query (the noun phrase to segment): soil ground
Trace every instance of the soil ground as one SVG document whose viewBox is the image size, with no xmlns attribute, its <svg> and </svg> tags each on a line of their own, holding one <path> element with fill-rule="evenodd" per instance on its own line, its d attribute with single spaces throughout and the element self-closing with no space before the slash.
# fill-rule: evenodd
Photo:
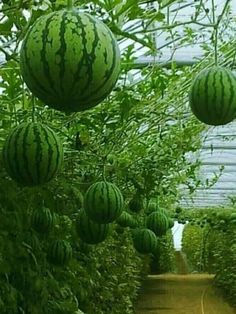
<svg viewBox="0 0 236 314">
<path fill-rule="evenodd" d="M 213 286 L 213 275 L 203 274 L 186 274 L 186 268 L 184 264 L 180 267 L 180 274 L 174 274 L 154 275 L 148 276 L 147 280 L 145 281 L 138 299 L 137 305 L 135 313 L 138 314 L 236 314 L 236 309 L 233 308 L 223 300 L 219 293 Z"/>
</svg>

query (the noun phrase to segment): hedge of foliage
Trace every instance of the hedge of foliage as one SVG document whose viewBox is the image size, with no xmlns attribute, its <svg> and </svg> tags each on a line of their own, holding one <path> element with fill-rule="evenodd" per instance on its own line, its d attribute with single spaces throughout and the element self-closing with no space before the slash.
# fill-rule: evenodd
<svg viewBox="0 0 236 314">
<path fill-rule="evenodd" d="M 200 271 L 215 274 L 215 283 L 222 291 L 227 298 L 236 306 L 236 266 L 235 262 L 236 258 L 236 223 L 234 217 L 235 213 L 235 209 L 214 209 L 212 210 L 202 211 L 192 217 L 192 222 L 186 225 L 183 234 L 183 250 L 187 256 L 189 265 L 192 271 Z"/>
<path fill-rule="evenodd" d="M 40 198 L 34 196 L 31 189 L 18 190 L 12 181 L 5 180 L 1 188 L 0 198 L 1 202 L 0 223 L 0 245 L 1 249 L 0 260 L 0 312 L 8 314 L 21 313 L 43 314 L 48 313 L 75 313 L 78 307 L 88 313 L 133 313 L 133 302 L 136 296 L 141 280 L 148 271 L 148 259 L 138 256 L 133 247 L 130 233 L 126 230 L 122 233 L 117 233 L 115 225 L 111 234 L 105 242 L 95 246 L 83 244 L 73 232 L 74 217 L 72 207 L 79 203 L 77 199 L 70 196 L 70 204 L 62 214 L 56 198 L 54 199 L 57 204 L 57 224 L 54 231 L 48 235 L 40 235 L 31 228 L 29 220 L 31 209 L 37 207 Z M 57 267 L 50 264 L 45 257 L 49 243 L 53 238 L 60 238 L 67 239 L 73 247 L 73 259 L 67 267 Z M 46 196 L 50 192 L 37 189 L 37 195 Z"/>
<path fill-rule="evenodd" d="M 157 274 L 161 273 L 174 272 L 175 270 L 175 260 L 173 238 L 171 231 L 169 230 L 166 235 L 159 238 L 158 240 L 158 244 L 159 244 L 157 252 L 152 256 L 151 265 L 151 269 L 152 273 Z"/>
</svg>

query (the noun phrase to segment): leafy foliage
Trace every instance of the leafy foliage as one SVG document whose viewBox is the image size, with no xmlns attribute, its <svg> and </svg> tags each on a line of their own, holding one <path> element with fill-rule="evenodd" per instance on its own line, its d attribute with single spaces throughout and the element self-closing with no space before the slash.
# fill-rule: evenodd
<svg viewBox="0 0 236 314">
<path fill-rule="evenodd" d="M 215 284 L 221 288 L 227 298 L 235 305 L 236 289 L 235 291 L 236 283 L 236 270 L 235 263 L 236 245 L 235 220 L 231 218 L 234 217 L 235 210 L 230 208 L 219 209 L 215 208 L 207 211 L 199 211 L 191 223 L 185 226 L 183 238 L 183 250 L 187 256 L 188 263 L 192 270 L 208 272 L 215 274 Z"/>
</svg>

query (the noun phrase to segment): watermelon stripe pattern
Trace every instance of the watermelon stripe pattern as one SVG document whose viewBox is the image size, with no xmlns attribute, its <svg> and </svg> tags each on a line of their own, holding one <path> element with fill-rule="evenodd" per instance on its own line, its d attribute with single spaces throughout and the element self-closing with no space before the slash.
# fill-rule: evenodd
<svg viewBox="0 0 236 314">
<path fill-rule="evenodd" d="M 138 229 L 134 230 L 133 235 L 133 243 L 135 248 L 139 253 L 144 254 L 154 253 L 156 249 L 158 242 L 157 244 L 157 239 L 153 231 L 152 231 L 148 229 L 144 228 L 142 229 Z"/>
<path fill-rule="evenodd" d="M 62 111 L 72 112 L 81 111 L 93 107 L 102 101 L 112 90 L 118 78 L 120 69 L 120 52 L 116 39 L 108 27 L 98 19 L 86 13 L 75 10 L 66 11 L 62 10 L 38 18 L 27 34 L 22 44 L 20 55 L 20 65 L 23 78 L 31 92 L 49 106 Z"/>
<path fill-rule="evenodd" d="M 36 231 L 40 233 L 47 233 L 52 229 L 54 220 L 53 218 L 53 214 L 51 213 L 50 209 L 46 208 L 39 208 L 41 209 L 36 209 L 32 212 L 31 217 L 31 222 L 32 228 Z"/>
<path fill-rule="evenodd" d="M 112 183 L 105 181 L 97 182 L 90 186 L 85 195 L 84 202 L 84 209 L 89 218 L 95 222 L 104 224 L 112 222 L 120 216 L 122 212 L 123 208 L 123 204 L 124 202 L 123 197 L 120 191 L 116 185 Z"/>
<path fill-rule="evenodd" d="M 118 225 L 124 228 L 128 227 L 133 228 L 137 227 L 137 221 L 133 218 L 134 217 L 127 212 L 125 211 L 124 210 L 116 221 Z"/>
<path fill-rule="evenodd" d="M 50 244 L 49 248 L 47 257 L 48 257 L 49 262 L 55 265 L 59 266 L 63 266 L 67 264 L 70 260 L 72 257 L 72 249 L 70 243 L 65 240 L 55 240 Z"/>
<path fill-rule="evenodd" d="M 43 184 L 49 181 L 56 176 L 61 167 L 63 159 L 63 148 L 61 142 L 54 132 L 47 126 L 40 123 L 29 122 L 21 124 L 11 131 L 4 144 L 3 151 L 3 161 L 7 172 L 12 179 L 25 186 L 33 186 Z"/>
<path fill-rule="evenodd" d="M 236 113 L 236 79 L 231 71 L 225 68 L 216 66 L 206 69 L 202 70 L 196 77 L 192 84 L 189 95 L 189 102 L 193 113 L 200 121 L 205 123 L 209 125 L 214 125 L 214 126 L 227 124 L 232 121 L 235 117 Z"/>
<path fill-rule="evenodd" d="M 133 198 L 130 200 L 129 205 L 129 209 L 133 212 L 139 213 L 143 208 L 143 200 L 140 195 L 136 194 L 135 194 Z"/>
<path fill-rule="evenodd" d="M 108 235 L 110 230 L 110 225 L 108 224 L 99 224 L 94 222 L 89 219 L 84 211 L 81 211 L 77 219 L 76 224 L 76 230 L 78 235 L 81 239 L 83 241 L 88 244 L 97 244 L 104 241 Z"/>
<path fill-rule="evenodd" d="M 153 231 L 157 236 L 161 236 L 165 234 L 169 227 L 169 221 L 166 215 L 160 212 L 152 212 L 147 218 L 146 224 L 147 228 Z"/>
</svg>

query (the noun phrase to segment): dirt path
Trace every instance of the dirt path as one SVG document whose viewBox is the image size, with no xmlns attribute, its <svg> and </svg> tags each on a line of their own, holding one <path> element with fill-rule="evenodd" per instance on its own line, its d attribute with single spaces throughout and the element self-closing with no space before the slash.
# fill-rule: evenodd
<svg viewBox="0 0 236 314">
<path fill-rule="evenodd" d="M 236 310 L 232 308 L 220 297 L 212 286 L 213 276 L 205 274 L 178 275 L 172 274 L 167 274 L 165 275 L 159 275 L 149 276 L 144 285 L 137 305 L 136 314 L 236 314 Z"/>
</svg>

